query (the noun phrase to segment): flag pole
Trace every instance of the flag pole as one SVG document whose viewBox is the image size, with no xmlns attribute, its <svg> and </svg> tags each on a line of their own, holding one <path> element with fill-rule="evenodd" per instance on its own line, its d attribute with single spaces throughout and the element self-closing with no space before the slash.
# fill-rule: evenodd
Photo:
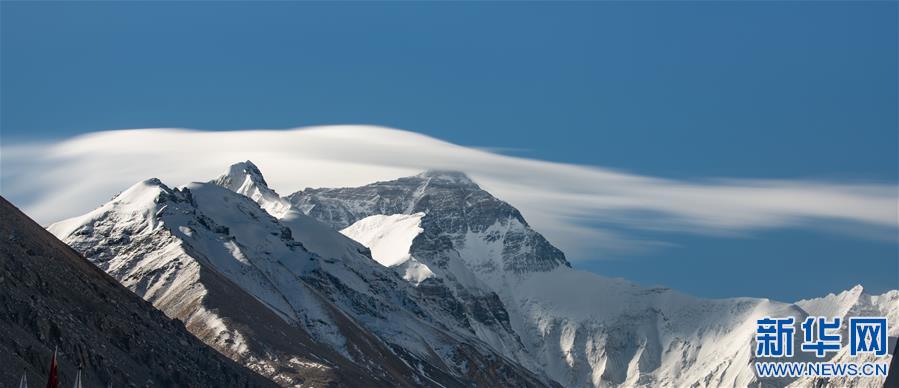
<svg viewBox="0 0 899 388">
<path fill-rule="evenodd" d="M 82 350 L 80 345 L 76 345 L 76 349 L 78 352 L 79 362 L 78 369 L 75 381 L 72 388 L 82 388 L 82 372 L 84 364 L 84 358 Z"/>
<path fill-rule="evenodd" d="M 58 388 L 58 365 L 57 361 L 58 345 L 54 349 L 53 357 L 51 361 L 49 374 L 47 383 L 46 388 Z"/>
</svg>

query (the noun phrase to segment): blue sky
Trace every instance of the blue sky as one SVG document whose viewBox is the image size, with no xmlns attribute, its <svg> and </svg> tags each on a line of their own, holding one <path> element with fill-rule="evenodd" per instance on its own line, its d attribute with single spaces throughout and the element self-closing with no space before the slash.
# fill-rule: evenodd
<svg viewBox="0 0 899 388">
<path fill-rule="evenodd" d="M 3 2 L 0 8 L 0 133 L 4 144 L 62 138 L 90 131 L 125 128 L 180 127 L 214 130 L 293 127 L 322 124 L 375 124 L 411 130 L 463 145 L 491 147 L 529 158 L 610 167 L 647 175 L 693 180 L 721 177 L 803 179 L 897 183 L 897 11 L 895 2 L 536 3 L 261 3 L 95 3 Z M 636 256 L 579 264 L 584 268 L 649 284 L 661 284 L 705 296 L 765 296 L 788 300 L 840 290 L 861 282 L 873 292 L 899 286 L 896 242 L 796 230 L 773 230 L 741 237 L 714 237 L 678 234 L 663 236 L 677 247 Z M 735 271 L 758 273 L 765 268 L 781 268 L 761 280 L 753 276 L 721 277 Z M 860 270 L 839 271 L 851 260 Z M 740 257 L 722 264 L 721 257 Z"/>
</svg>

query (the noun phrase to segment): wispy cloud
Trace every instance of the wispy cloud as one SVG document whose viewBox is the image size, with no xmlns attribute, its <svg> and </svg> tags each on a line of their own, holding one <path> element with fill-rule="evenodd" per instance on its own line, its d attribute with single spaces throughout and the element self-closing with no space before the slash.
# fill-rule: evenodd
<svg viewBox="0 0 899 388">
<path fill-rule="evenodd" d="M 523 154 L 528 153 L 534 150 L 527 148 L 512 147 L 490 146 L 470 146 L 472 148 L 492 153 L 510 155 Z"/>
<path fill-rule="evenodd" d="M 895 236 L 897 225 L 897 185 L 878 183 L 865 184 L 796 180 L 748 180 L 716 179 L 696 182 L 637 175 L 601 168 L 550 162 L 506 155 L 456 145 L 412 132 L 370 126 L 336 126 L 288 130 L 259 130 L 212 132 L 172 129 L 147 129 L 98 132 L 55 143 L 3 145 L 0 192 L 43 224 L 89 211 L 136 181 L 154 176 L 173 186 L 214 177 L 232 162 L 250 159 L 260 167 L 271 185 L 283 195 L 308 187 L 354 186 L 418 173 L 426 169 L 451 169 L 464 171 L 490 192 L 519 208 L 532 225 L 576 259 L 600 256 L 604 249 L 641 249 L 657 244 L 628 235 L 627 230 L 643 229 L 698 233 L 742 233 L 765 228 L 850 224 L 866 226 Z"/>
</svg>

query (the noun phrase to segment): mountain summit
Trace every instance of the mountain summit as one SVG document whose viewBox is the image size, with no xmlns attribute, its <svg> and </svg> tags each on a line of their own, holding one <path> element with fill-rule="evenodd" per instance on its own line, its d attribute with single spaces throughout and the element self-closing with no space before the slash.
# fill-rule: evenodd
<svg viewBox="0 0 899 388">
<path fill-rule="evenodd" d="M 258 167 L 250 161 L 248 161 L 232 164 L 221 176 L 209 182 L 227 189 L 246 196 L 252 199 L 258 203 L 268 212 L 274 216 L 279 217 L 289 210 L 290 205 L 285 201 L 273 190 L 268 185 Z"/>
<path fill-rule="evenodd" d="M 417 175 L 416 177 L 429 180 L 433 182 L 439 182 L 447 184 L 451 184 L 461 186 L 478 186 L 464 172 L 451 170 L 427 170 Z"/>
<path fill-rule="evenodd" d="M 506 253 L 501 255 L 461 255 L 462 260 L 475 259 L 479 261 L 467 267 L 477 267 L 481 270 L 506 271 L 515 273 L 551 270 L 560 266 L 570 267 L 563 253 L 530 227 L 518 210 L 482 189 L 462 172 L 428 171 L 415 176 L 354 188 L 322 189 L 308 189 L 294 193 L 286 197 L 292 205 L 314 218 L 336 229 L 342 229 L 370 215 L 383 215 L 425 213 L 421 226 L 425 232 L 414 241 L 413 250 L 430 250 L 427 256 L 452 255 L 451 249 L 463 254 L 466 247 L 476 249 L 475 243 L 465 244 L 468 239 L 485 242 Z M 435 264 L 442 266 L 448 259 Z"/>
</svg>

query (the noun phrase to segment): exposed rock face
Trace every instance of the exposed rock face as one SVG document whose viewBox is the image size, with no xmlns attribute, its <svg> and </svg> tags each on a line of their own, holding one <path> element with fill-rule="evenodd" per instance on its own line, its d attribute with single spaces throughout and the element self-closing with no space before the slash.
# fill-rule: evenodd
<svg viewBox="0 0 899 388">
<path fill-rule="evenodd" d="M 35 223 L 4 199 L 0 199 L 0 330 L 0 387 L 14 387 L 25 372 L 33 386 L 41 385 L 46 378 L 54 346 L 59 346 L 60 383 L 63 387 L 72 384 L 80 358 L 84 360 L 83 385 L 91 386 L 206 387 L 218 386 L 241 387 L 266 387 L 275 386 L 272 382 L 237 364 L 201 342 L 188 332 L 180 321 L 172 320 L 120 284 Z"/>
<path fill-rule="evenodd" d="M 884 383 L 884 388 L 899 388 L 899 356 L 899 344 L 896 344 L 892 359 L 890 365 L 888 375 Z"/>
<path fill-rule="evenodd" d="M 320 189 L 309 189 L 291 194 L 287 198 L 292 204 L 310 216 L 337 229 L 343 229 L 365 217 L 378 214 L 410 214 L 423 211 L 427 216 L 422 220 L 423 234 L 414 244 L 412 252 L 425 251 L 430 255 L 443 254 L 454 247 L 463 246 L 469 233 L 484 235 L 484 240 L 490 242 L 500 241 L 499 247 L 503 250 L 502 261 L 477 263 L 492 270 L 517 273 L 548 271 L 561 266 L 570 266 L 561 251 L 550 244 L 543 236 L 531 229 L 518 210 L 481 189 L 463 173 L 448 171 L 429 171 L 413 177 L 401 178 L 394 181 L 376 183 L 356 188 Z"/>
</svg>

